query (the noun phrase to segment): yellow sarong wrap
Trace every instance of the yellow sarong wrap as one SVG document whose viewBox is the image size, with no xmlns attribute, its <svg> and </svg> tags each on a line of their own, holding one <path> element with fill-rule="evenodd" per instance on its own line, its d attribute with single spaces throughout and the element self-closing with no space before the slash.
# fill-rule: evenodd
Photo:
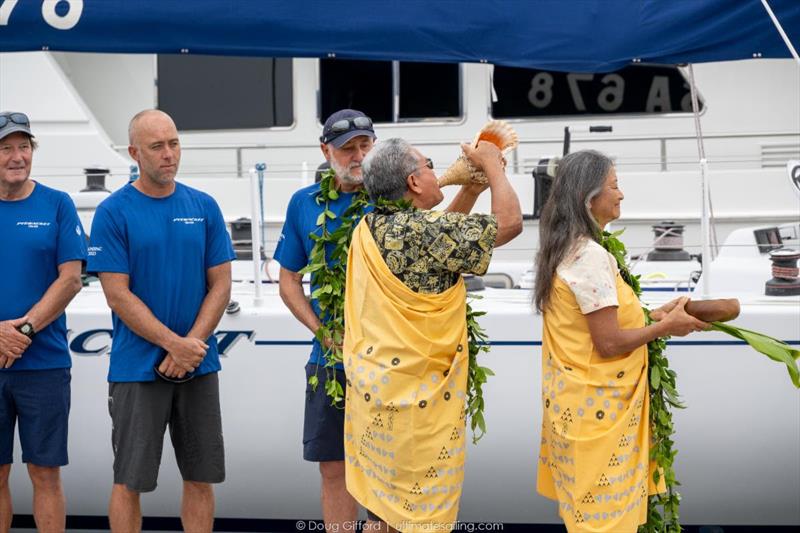
<svg viewBox="0 0 800 533">
<path fill-rule="evenodd" d="M 643 346 L 614 359 L 603 359 L 595 349 L 586 321 L 572 292 L 565 282 L 556 275 L 548 307 L 544 314 L 542 378 L 543 423 L 537 482 L 538 493 L 559 501 L 559 512 L 569 532 L 635 532 L 639 524 L 647 521 L 647 494 L 665 490 L 654 486 L 651 475 L 655 466 L 649 459 L 649 407 L 647 347 Z M 644 328 L 644 316 L 639 299 L 617 273 L 618 321 L 621 329 Z"/>
<path fill-rule="evenodd" d="M 468 352 L 466 322 L 466 293 L 463 280 L 441 294 L 419 294 L 406 287 L 387 267 L 364 220 L 354 230 L 348 261 L 345 304 L 345 335 L 343 353 L 347 383 L 345 415 L 345 452 L 347 489 L 359 503 L 400 531 L 424 531 L 427 524 L 438 524 L 438 531 L 449 530 L 456 519 L 464 474 L 465 442 L 465 396 L 468 368 Z"/>
</svg>

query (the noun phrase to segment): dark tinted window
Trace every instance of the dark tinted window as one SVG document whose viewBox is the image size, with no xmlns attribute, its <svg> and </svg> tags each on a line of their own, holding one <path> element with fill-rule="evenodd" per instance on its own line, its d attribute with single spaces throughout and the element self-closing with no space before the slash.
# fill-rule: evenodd
<svg viewBox="0 0 800 533">
<path fill-rule="evenodd" d="M 665 66 L 633 65 L 612 73 L 596 74 L 554 72 L 538 70 L 495 66 L 492 80 L 497 99 L 492 105 L 492 115 L 497 118 L 504 118 L 573 115 L 592 115 L 691 112 L 690 86 L 677 67 Z M 701 110 L 704 105 L 699 101 Z"/>
<path fill-rule="evenodd" d="M 399 119 L 448 118 L 461 117 L 460 103 L 460 86 L 459 65 L 452 64 L 420 63 L 400 62 L 400 98 Z"/>
<path fill-rule="evenodd" d="M 454 118 L 461 117 L 460 86 L 460 69 L 458 64 L 446 64 L 397 62 L 397 69 L 391 61 L 373 61 L 330 59 L 322 59 L 320 63 L 320 117 L 322 121 L 333 112 L 343 108 L 355 108 L 363 111 L 376 122 L 391 122 L 395 121 L 394 98 L 397 89 L 398 97 L 397 120 L 412 120 Z"/>
<path fill-rule="evenodd" d="M 291 125 L 293 121 L 292 88 L 292 65 L 289 59 L 178 55 L 158 55 L 158 107 L 172 116 L 180 130 L 248 129 Z"/>
<path fill-rule="evenodd" d="M 392 118 L 392 63 L 384 61 L 369 61 L 330 59 L 322 59 L 320 63 L 320 91 L 321 107 L 320 111 L 321 121 L 339 109 L 349 108 L 361 110 L 376 122 L 390 122 Z"/>
</svg>

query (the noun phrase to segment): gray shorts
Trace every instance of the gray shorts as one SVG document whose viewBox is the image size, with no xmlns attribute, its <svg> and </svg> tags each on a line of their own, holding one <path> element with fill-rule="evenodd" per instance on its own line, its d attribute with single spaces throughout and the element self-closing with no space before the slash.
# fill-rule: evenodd
<svg viewBox="0 0 800 533">
<path fill-rule="evenodd" d="M 197 377 L 187 383 L 175 384 L 158 379 L 152 382 L 109 382 L 109 411 L 112 421 L 112 443 L 114 454 L 114 484 L 125 484 L 129 490 L 140 492 L 155 491 L 161 458 L 165 430 L 168 425 L 177 461 L 183 480 L 210 483 L 221 483 L 225 477 L 224 450 L 221 421 L 218 378 L 216 372 Z"/>
</svg>

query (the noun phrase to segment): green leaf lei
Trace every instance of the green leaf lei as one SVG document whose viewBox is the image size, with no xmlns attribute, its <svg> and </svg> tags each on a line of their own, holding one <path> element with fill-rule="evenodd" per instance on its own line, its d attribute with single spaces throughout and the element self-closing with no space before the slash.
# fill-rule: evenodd
<svg viewBox="0 0 800 533">
<path fill-rule="evenodd" d="M 315 223 L 322 229 L 320 234 L 313 233 L 309 235 L 314 242 L 309 259 L 309 264 L 299 272 L 302 274 L 311 273 L 312 284 L 317 287 L 310 296 L 318 301 L 321 325 L 315 335 L 324 351 L 326 378 L 326 393 L 331 399 L 333 405 L 341 406 L 345 391 L 334 376 L 335 365 L 342 362 L 342 345 L 344 334 L 344 300 L 347 258 L 354 228 L 370 204 L 366 191 L 362 188 L 355 192 L 351 205 L 338 217 L 342 225 L 333 231 L 329 231 L 328 224 L 338 216 L 329 207 L 329 203 L 338 199 L 340 194 L 336 187 L 335 170 L 329 169 L 323 176 L 320 182 L 320 189 L 315 198 L 316 203 L 325 207 Z M 320 380 L 315 372 L 309 379 L 309 384 L 315 389 Z M 326 339 L 332 340 L 331 346 L 326 348 Z M 330 248 L 330 253 L 326 255 L 326 248 Z"/>
<path fill-rule="evenodd" d="M 473 435 L 473 444 L 477 444 L 486 432 L 486 427 L 484 415 L 484 409 L 485 405 L 482 387 L 487 381 L 488 376 L 494 376 L 493 371 L 487 367 L 479 366 L 477 358 L 481 352 L 489 352 L 489 345 L 488 336 L 478 322 L 477 318 L 486 314 L 486 312 L 475 312 L 468 301 L 466 306 L 467 314 L 467 328 L 469 361 L 468 366 L 467 395 L 467 415 Z M 474 299 L 481 299 L 479 295 L 469 295 Z"/>
<path fill-rule="evenodd" d="M 311 233 L 310 237 L 314 242 L 308 264 L 300 273 L 311 273 L 312 284 L 317 286 L 311 296 L 319 301 L 321 325 L 315 335 L 324 350 L 326 377 L 326 393 L 331 399 L 333 405 L 341 406 L 345 391 L 334 377 L 334 366 L 343 361 L 341 348 L 344 336 L 344 300 L 347 258 L 354 228 L 366 209 L 370 205 L 367 193 L 362 189 L 356 192 L 351 204 L 340 217 L 341 225 L 334 231 L 329 231 L 326 225 L 337 217 L 329 208 L 329 202 L 338 199 L 340 193 L 336 190 L 334 170 L 330 169 L 322 176 L 320 190 L 315 199 L 318 205 L 324 204 L 324 209 L 316 221 L 322 230 L 320 235 Z M 485 312 L 475 312 L 467 302 L 467 327 L 469 362 L 467 388 L 467 412 L 473 433 L 473 442 L 477 442 L 486 432 L 482 386 L 493 373 L 489 368 L 478 366 L 477 359 L 479 352 L 489 352 L 488 337 L 476 320 Z M 377 207 L 394 207 L 398 209 L 413 209 L 412 204 L 407 200 L 390 201 L 379 199 Z M 309 378 L 309 384 L 315 388 L 320 382 L 316 374 Z M 333 339 L 332 346 L 325 348 L 325 339 Z M 327 245 L 334 247 L 327 258 L 325 252 Z"/>
<path fill-rule="evenodd" d="M 681 497 L 677 490 L 678 483 L 673 467 L 673 462 L 677 453 L 672 438 L 675 431 L 673 426 L 671 408 L 686 408 L 679 398 L 676 388 L 676 372 L 669 368 L 669 363 L 664 353 L 668 337 L 661 337 L 648 343 L 651 439 L 650 459 L 654 459 L 660 470 L 653 471 L 653 478 L 656 485 L 663 476 L 667 491 L 648 497 L 648 521 L 638 528 L 640 533 L 678 533 L 682 530 L 679 521 L 679 508 Z M 623 230 L 612 233 L 603 231 L 600 237 L 600 243 L 616 260 L 622 278 L 632 289 L 638 298 L 642 295 L 638 277 L 632 275 L 626 264 L 626 250 L 622 242 L 617 238 Z M 652 323 L 648 309 L 643 308 L 647 325 Z"/>
</svg>

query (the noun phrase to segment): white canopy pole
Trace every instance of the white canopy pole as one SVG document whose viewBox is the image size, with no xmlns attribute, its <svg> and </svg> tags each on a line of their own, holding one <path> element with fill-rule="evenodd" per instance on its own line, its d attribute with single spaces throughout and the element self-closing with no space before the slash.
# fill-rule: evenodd
<svg viewBox="0 0 800 533">
<path fill-rule="evenodd" d="M 688 65 L 690 81 L 691 96 L 699 156 L 702 197 L 701 218 L 702 262 L 702 274 L 703 278 L 702 289 L 702 296 L 705 300 L 711 295 L 711 270 L 712 256 L 710 242 L 710 187 L 708 181 L 707 171 L 708 167 L 704 147 L 701 125 L 700 124 L 698 98 L 692 64 Z"/>
<path fill-rule="evenodd" d="M 800 57 L 798 53 L 789 39 L 783 28 L 766 0 L 761 0 L 762 4 L 769 15 L 773 23 L 784 41 L 790 52 L 794 58 L 800 66 Z"/>
<path fill-rule="evenodd" d="M 253 167 L 250 171 L 251 199 L 251 232 L 254 291 L 254 306 L 259 307 L 263 304 L 262 289 L 261 264 L 261 225 L 260 221 L 262 220 L 261 211 L 259 180 L 259 170 Z"/>
</svg>

